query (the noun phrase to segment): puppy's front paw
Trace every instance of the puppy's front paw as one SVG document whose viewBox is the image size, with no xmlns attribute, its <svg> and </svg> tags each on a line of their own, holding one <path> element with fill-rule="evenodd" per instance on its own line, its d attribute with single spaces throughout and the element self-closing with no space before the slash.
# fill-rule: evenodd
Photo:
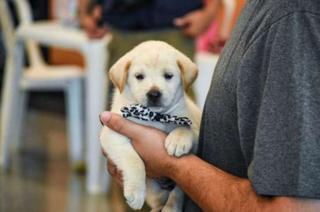
<svg viewBox="0 0 320 212">
<path fill-rule="evenodd" d="M 166 148 L 169 155 L 179 157 L 185 154 L 188 154 L 190 151 L 192 147 L 193 142 L 193 135 L 191 130 L 190 129 L 181 127 L 174 130 L 168 135 L 165 141 L 165 148 Z"/>
<path fill-rule="evenodd" d="M 131 208 L 135 210 L 141 209 L 144 204 L 146 195 L 146 190 L 145 185 L 143 186 L 130 186 L 124 187 L 124 194 L 126 201 Z"/>
</svg>

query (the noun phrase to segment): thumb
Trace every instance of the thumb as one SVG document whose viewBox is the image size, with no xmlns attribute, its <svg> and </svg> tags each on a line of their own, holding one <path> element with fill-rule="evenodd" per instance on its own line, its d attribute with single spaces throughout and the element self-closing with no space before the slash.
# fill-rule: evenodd
<svg viewBox="0 0 320 212">
<path fill-rule="evenodd" d="M 112 130 L 121 134 L 129 138 L 134 138 L 138 135 L 141 134 L 146 127 L 135 123 L 128 120 L 122 117 L 121 115 L 114 113 L 106 111 L 107 112 L 103 112 L 100 116 L 100 121 L 106 126 Z"/>
<path fill-rule="evenodd" d="M 100 6 L 95 6 L 93 9 L 92 14 L 93 18 L 97 21 L 101 19 L 101 15 L 102 11 Z"/>
<path fill-rule="evenodd" d="M 174 25 L 178 27 L 182 27 L 188 24 L 189 22 L 188 16 L 184 16 L 184 17 L 174 19 L 173 24 L 174 22 Z"/>
</svg>

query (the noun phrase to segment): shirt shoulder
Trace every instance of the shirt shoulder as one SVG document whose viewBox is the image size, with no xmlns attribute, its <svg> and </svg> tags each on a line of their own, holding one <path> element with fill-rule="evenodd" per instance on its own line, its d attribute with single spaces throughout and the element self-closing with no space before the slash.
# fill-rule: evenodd
<svg viewBox="0 0 320 212">
<path fill-rule="evenodd" d="M 242 41 L 244 44 L 244 52 L 253 44 L 258 41 L 263 34 L 268 33 L 271 28 L 285 22 L 291 23 L 297 20 L 290 18 L 297 14 L 304 15 L 308 18 L 314 18 L 319 17 L 320 13 L 320 1 L 314 0 L 264 0 L 262 1 L 258 1 L 248 23 L 244 33 L 243 32 Z M 299 22 L 296 22 L 297 26 L 299 26 Z M 281 28 L 278 29 L 281 30 Z"/>
<path fill-rule="evenodd" d="M 290 9 L 284 8 L 284 13 L 274 17 L 269 16 L 270 20 L 259 33 L 252 37 L 242 56 L 238 75 L 237 94 L 240 133 L 243 146 L 254 146 L 254 154 L 251 147 L 242 149 L 249 164 L 249 177 L 256 192 L 263 195 L 288 196 L 320 198 L 319 185 L 320 181 L 319 175 L 320 171 L 319 164 L 320 158 L 318 153 L 320 133 L 315 133 L 319 120 L 320 114 L 319 110 L 320 94 L 319 84 L 320 74 L 319 70 L 320 64 L 319 52 L 320 48 L 320 15 L 318 11 L 314 11 L 311 4 L 302 3 L 298 1 L 294 1 L 296 5 Z M 319 5 L 314 3 L 314 7 Z"/>
</svg>

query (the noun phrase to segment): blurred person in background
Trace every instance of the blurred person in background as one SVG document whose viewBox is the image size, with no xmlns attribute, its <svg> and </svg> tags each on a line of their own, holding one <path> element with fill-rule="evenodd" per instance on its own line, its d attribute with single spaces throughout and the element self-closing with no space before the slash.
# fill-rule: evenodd
<svg viewBox="0 0 320 212">
<path fill-rule="evenodd" d="M 162 40 L 172 45 L 193 60 L 195 53 L 195 38 L 205 32 L 217 15 L 220 3 L 220 0 L 210 0 L 205 4 L 200 0 L 130 0 L 79 0 L 80 18 L 81 24 L 91 39 L 95 39 L 103 37 L 108 30 L 113 36 L 113 40 L 109 46 L 110 56 L 110 66 L 127 52 L 140 43 L 147 40 Z"/>
</svg>

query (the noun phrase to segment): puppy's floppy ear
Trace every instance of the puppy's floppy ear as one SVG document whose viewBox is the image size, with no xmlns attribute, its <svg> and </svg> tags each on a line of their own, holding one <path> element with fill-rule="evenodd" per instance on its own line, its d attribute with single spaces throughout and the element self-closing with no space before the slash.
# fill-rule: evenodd
<svg viewBox="0 0 320 212">
<path fill-rule="evenodd" d="M 196 65 L 190 59 L 184 55 L 182 53 L 178 52 L 178 56 L 177 63 L 181 71 L 182 80 L 184 88 L 185 91 L 187 92 L 189 88 L 198 76 L 198 69 Z"/>
<path fill-rule="evenodd" d="M 111 67 L 109 72 L 109 76 L 114 85 L 119 89 L 120 93 L 122 93 L 123 89 L 124 89 L 127 77 L 127 73 L 129 69 L 131 64 L 131 60 L 129 56 L 127 55 L 126 55 L 121 58 Z"/>
</svg>

